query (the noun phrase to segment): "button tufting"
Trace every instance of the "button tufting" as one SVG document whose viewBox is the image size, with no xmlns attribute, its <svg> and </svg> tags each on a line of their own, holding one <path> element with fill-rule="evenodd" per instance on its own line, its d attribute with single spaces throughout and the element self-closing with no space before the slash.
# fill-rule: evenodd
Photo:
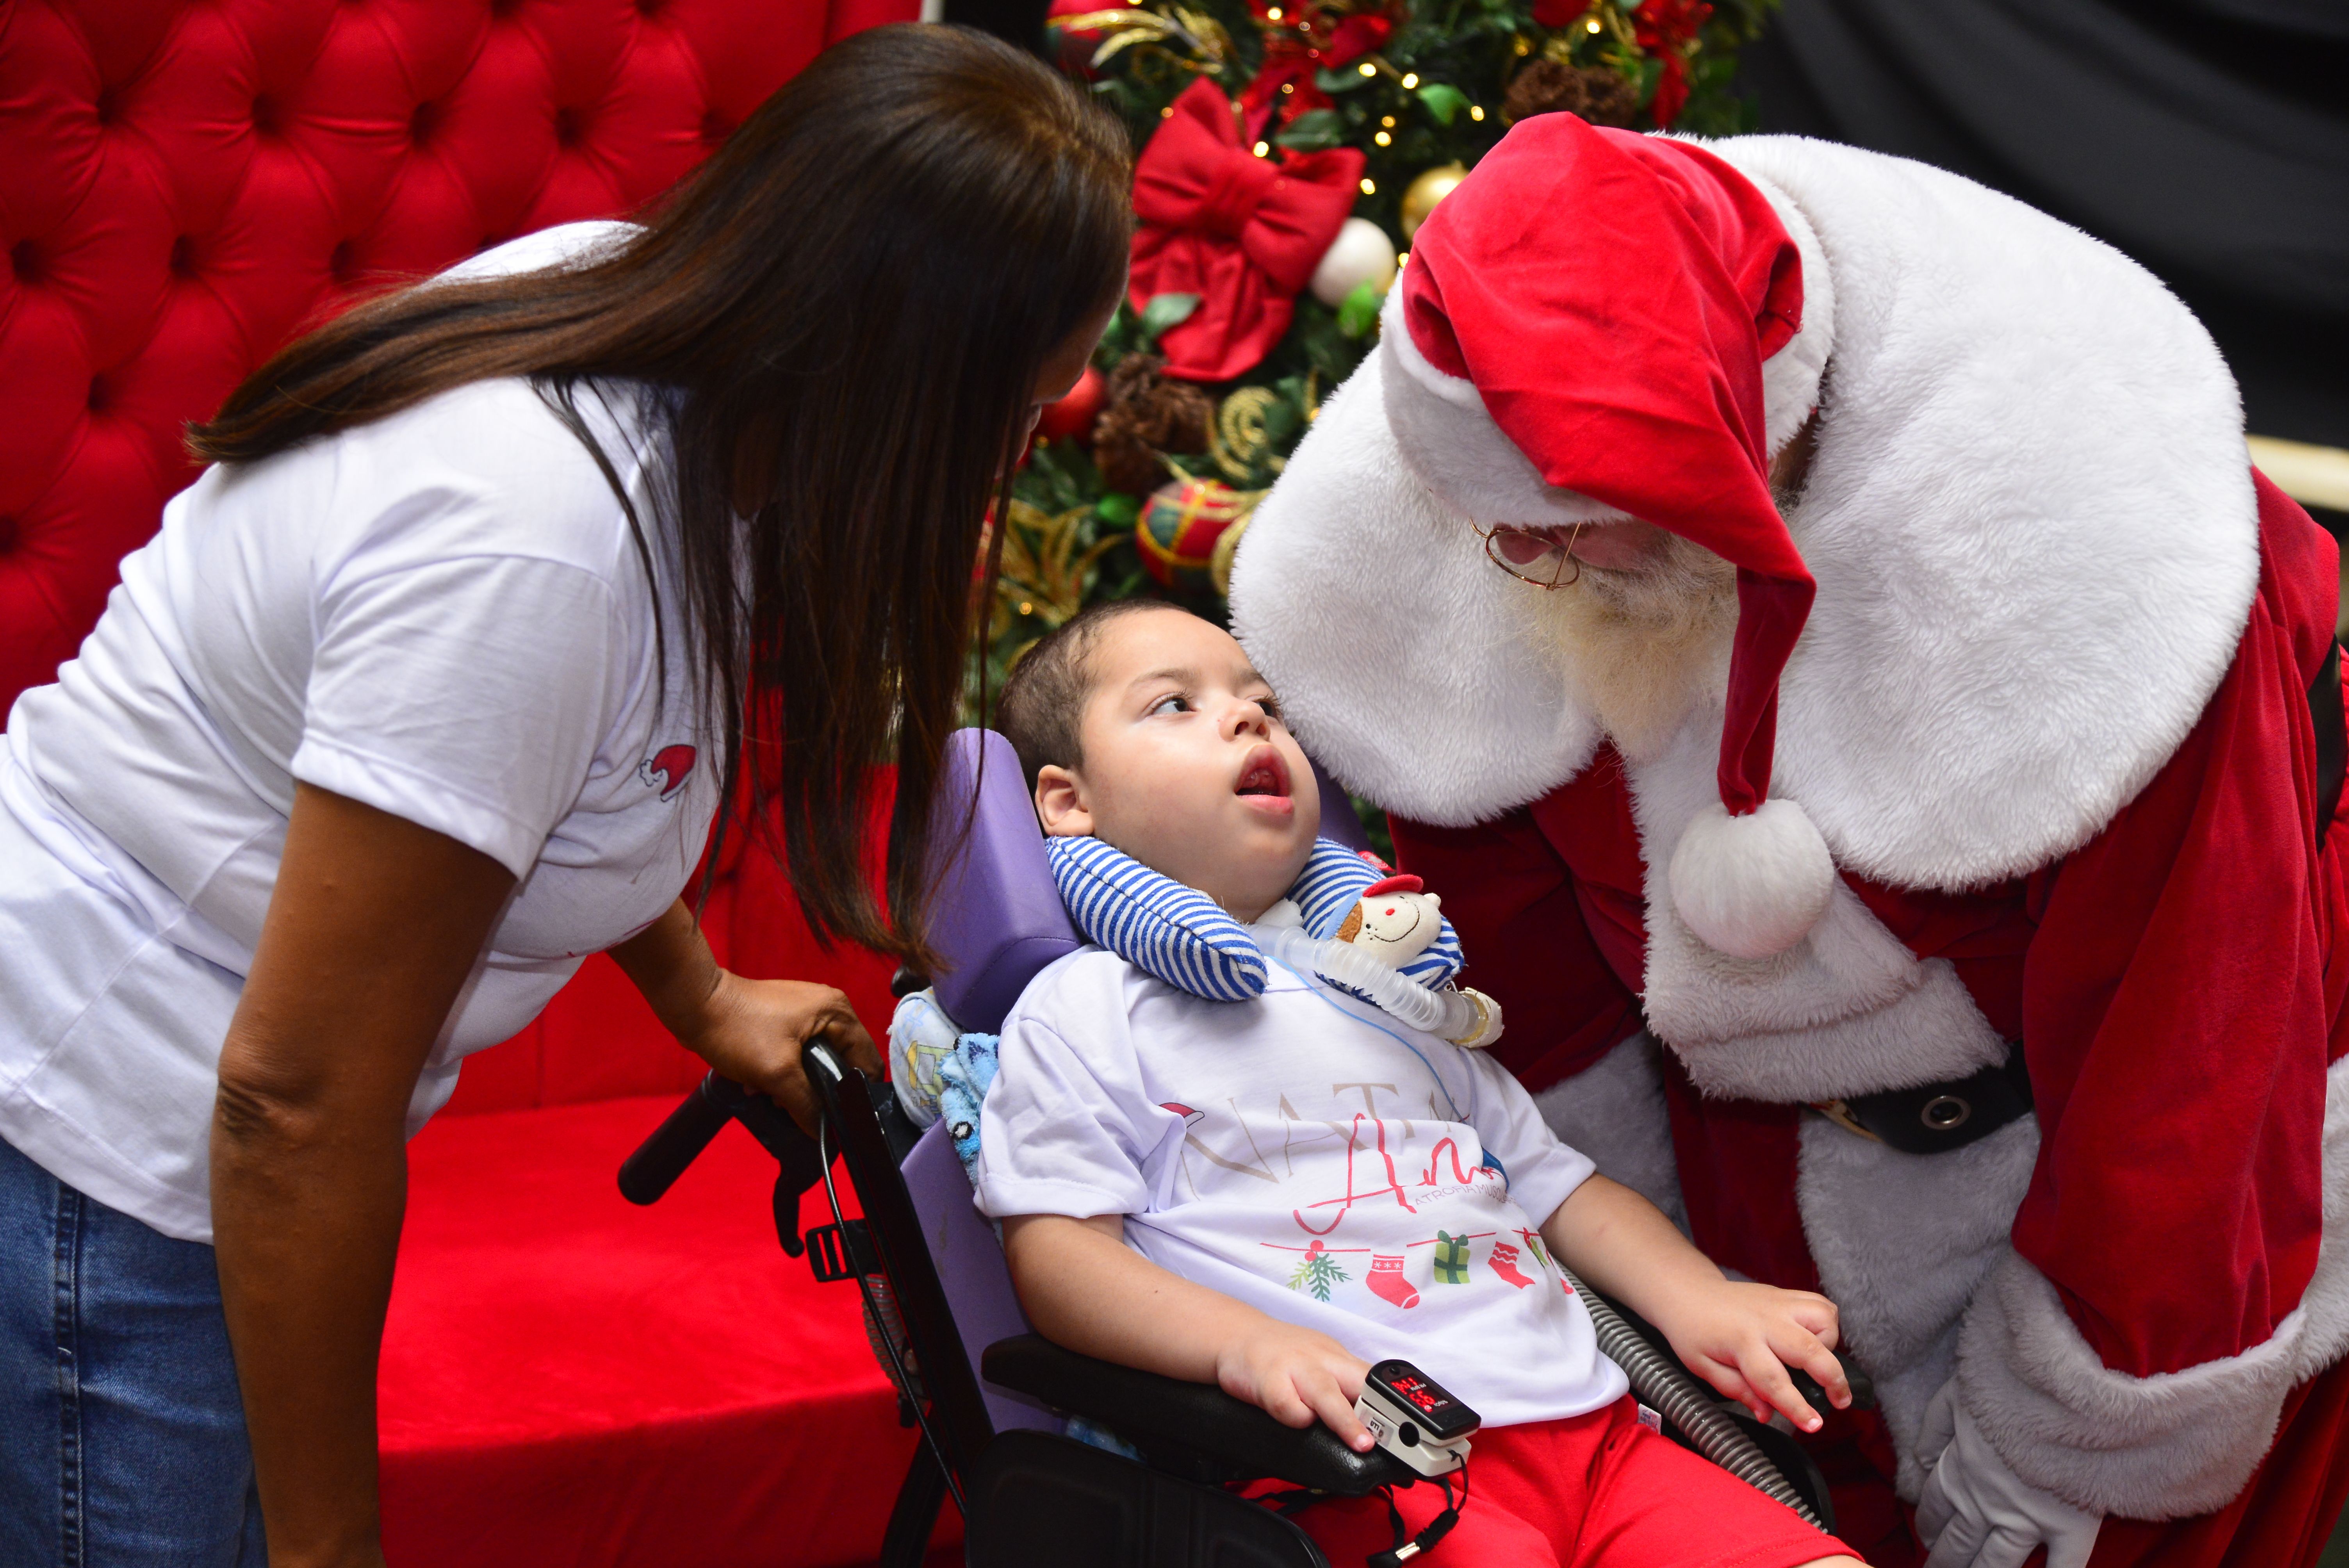
<svg viewBox="0 0 2349 1568">
<path fill-rule="evenodd" d="M 378 275 L 426 273 L 534 229 L 629 210 L 653 199 L 838 32 L 915 14 L 916 0 L 424 0 L 345 9 L 359 0 L 0 0 L 0 17 L 64 12 L 112 31 L 98 43 L 72 27 L 7 32 L 26 79 L 58 84 L 60 114 L 0 118 L 0 173 L 15 179 L 0 243 L 0 550 L 13 550 L 0 576 L 0 715 L 25 685 L 51 678 L 98 615 L 122 552 L 151 533 L 163 503 L 197 471 L 176 461 L 181 428 L 300 326 L 333 310 Z M 548 130 L 563 139 L 567 170 L 545 178 Z"/>
</svg>

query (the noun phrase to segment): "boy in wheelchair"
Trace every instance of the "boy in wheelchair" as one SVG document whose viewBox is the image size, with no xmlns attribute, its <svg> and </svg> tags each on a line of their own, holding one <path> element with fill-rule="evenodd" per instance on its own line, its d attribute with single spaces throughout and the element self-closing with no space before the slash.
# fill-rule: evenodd
<svg viewBox="0 0 2349 1568">
<path fill-rule="evenodd" d="M 1485 1418 L 1461 1489 L 1414 1486 L 1396 1498 L 1320 1501 L 1295 1516 L 1335 1563 L 1360 1563 L 1457 1505 L 1443 1559 L 1459 1564 L 1730 1564 L 1755 1568 L 1857 1561 L 1792 1511 L 1650 1430 L 1550 1255 L 1658 1325 L 1692 1370 L 1764 1419 L 1774 1406 L 1807 1431 L 1821 1422 L 1787 1377 L 1787 1363 L 1807 1370 L 1840 1408 L 1851 1396 L 1834 1355 L 1837 1310 L 1824 1296 L 1726 1280 L 1653 1206 L 1557 1141 L 1516 1079 L 1487 1057 L 1420 1032 L 1314 975 L 1274 964 L 1254 1001 L 1207 1001 L 1166 984 L 1107 950 L 1086 947 L 1040 974 L 1003 1025 L 999 1071 L 980 1115 L 979 1205 L 998 1221 L 1020 1302 L 1037 1330 L 1071 1349 L 1180 1378 L 1214 1383 L 1299 1429 L 1319 1419 L 1359 1451 L 1374 1442 L 1354 1408 L 1373 1362 L 1413 1360 Z M 1124 603 L 1084 614 L 1033 647 L 1008 682 L 999 708 L 1048 836 L 1096 838 L 1248 923 L 1276 909 L 1313 853 L 1321 809 L 1309 767 L 1238 643 L 1215 625 L 1170 606 Z"/>
</svg>

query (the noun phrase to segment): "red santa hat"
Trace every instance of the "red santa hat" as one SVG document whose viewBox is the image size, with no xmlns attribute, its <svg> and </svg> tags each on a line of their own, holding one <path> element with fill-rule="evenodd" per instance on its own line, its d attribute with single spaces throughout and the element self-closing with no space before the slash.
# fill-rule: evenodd
<svg viewBox="0 0 2349 1568">
<path fill-rule="evenodd" d="M 1479 523 L 1542 528 L 1620 512 L 1670 530 L 1735 564 L 1739 603 L 1717 769 L 1719 805 L 1702 813 L 1675 849 L 1669 873 L 1674 908 L 1701 941 L 1739 957 L 1762 958 L 1799 942 L 1825 910 L 1836 872 L 1823 838 L 1796 803 L 1769 798 L 1779 676 L 1807 617 L 1816 586 L 1771 496 L 1768 460 L 1816 405 L 1820 354 L 1795 355 L 1776 377 L 1764 369 L 1803 329 L 1806 278 L 1799 247 L 1765 194 L 1720 160 L 1688 143 L 1596 128 L 1556 112 L 1518 124 L 1423 225 L 1387 320 L 1389 346 L 1406 375 L 1388 378 L 1388 411 L 1407 456 L 1433 490 Z M 1492 445 L 1493 427 L 1516 455 L 1509 462 Z"/>
</svg>

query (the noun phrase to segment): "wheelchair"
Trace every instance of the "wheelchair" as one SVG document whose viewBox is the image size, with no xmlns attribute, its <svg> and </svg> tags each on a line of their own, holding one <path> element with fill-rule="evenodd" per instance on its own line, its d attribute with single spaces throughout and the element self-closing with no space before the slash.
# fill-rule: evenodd
<svg viewBox="0 0 2349 1568">
<path fill-rule="evenodd" d="M 922 1433 L 884 1536 L 882 1568 L 918 1568 L 943 1504 L 950 1496 L 964 1520 L 970 1568 L 1082 1563 L 1110 1568 L 1327 1568 L 1324 1554 L 1288 1516 L 1238 1494 L 1236 1484 L 1273 1479 L 1301 1493 L 1351 1498 L 1413 1482 L 1413 1471 L 1381 1449 L 1358 1455 L 1319 1424 L 1299 1431 L 1212 1386 L 1186 1383 L 1066 1351 L 1029 1330 L 994 1233 L 978 1212 L 946 1118 L 917 1130 L 888 1085 L 868 1080 L 820 1041 L 805 1053 L 822 1113 L 813 1139 L 769 1101 L 710 1074 L 621 1167 L 620 1189 L 633 1202 L 654 1202 L 729 1121 L 740 1121 L 779 1161 L 772 1205 L 780 1245 L 808 1259 L 818 1279 L 857 1284 L 874 1350 L 899 1391 L 900 1420 Z M 994 1033 L 1032 975 L 1083 943 L 1062 907 L 1016 759 L 999 735 L 967 729 L 952 738 L 940 799 L 956 849 L 934 900 L 938 1004 L 964 1029 Z M 1793 1437 L 1723 1403 L 1679 1367 L 1661 1336 L 1625 1309 L 1582 1287 L 1608 1348 L 1673 1439 L 1714 1459 L 1833 1531 L 1827 1486 Z M 800 1197 L 821 1183 L 834 1222 L 798 1235 Z M 1070 1417 L 1111 1432 L 1139 1457 L 1063 1435 Z M 1366 848 L 1350 812 L 1339 810 L 1324 832 Z M 894 990 L 903 995 L 933 981 L 900 971 Z M 849 1218 L 837 1182 L 852 1185 L 863 1218 Z"/>
</svg>

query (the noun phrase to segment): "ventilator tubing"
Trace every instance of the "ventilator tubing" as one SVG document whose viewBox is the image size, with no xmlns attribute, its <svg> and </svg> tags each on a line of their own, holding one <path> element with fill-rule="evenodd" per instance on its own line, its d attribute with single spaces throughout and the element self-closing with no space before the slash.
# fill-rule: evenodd
<svg viewBox="0 0 2349 1568">
<path fill-rule="evenodd" d="M 1476 1037 L 1482 1021 L 1476 1004 L 1454 988 L 1429 989 L 1352 944 L 1313 937 L 1300 925 L 1258 923 L 1248 927 L 1250 936 L 1266 954 L 1291 968 L 1309 970 L 1332 983 L 1367 995 L 1379 1007 L 1415 1029 L 1456 1042 Z"/>
<path fill-rule="evenodd" d="M 1765 1454 L 1715 1402 L 1715 1397 L 1683 1368 L 1661 1352 L 1560 1262 L 1560 1270 L 1588 1311 L 1600 1352 L 1623 1369 L 1637 1397 L 1675 1426 L 1705 1458 L 1792 1510 L 1808 1522 L 1824 1530 L 1823 1522 Z"/>
</svg>

